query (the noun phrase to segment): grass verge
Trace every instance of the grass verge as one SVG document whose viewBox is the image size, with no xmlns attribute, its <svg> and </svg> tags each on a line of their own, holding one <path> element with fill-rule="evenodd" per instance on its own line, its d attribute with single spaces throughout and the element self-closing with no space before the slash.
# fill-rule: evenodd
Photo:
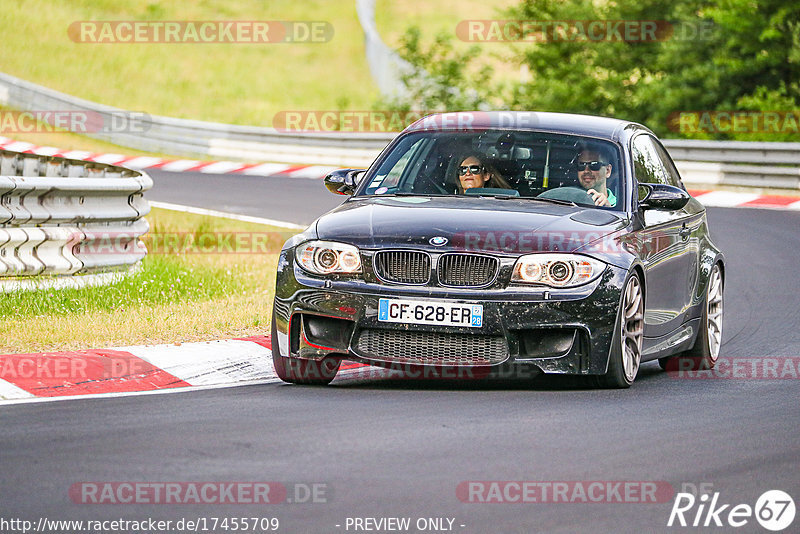
<svg viewBox="0 0 800 534">
<path fill-rule="evenodd" d="M 472 44 L 456 39 L 456 28 L 459 22 L 466 20 L 485 20 L 504 19 L 502 11 L 518 4 L 516 0 L 499 0 L 489 3 L 482 0 L 437 0 L 430 2 L 405 3 L 388 0 L 376 0 L 375 19 L 378 31 L 384 41 L 392 48 L 398 48 L 402 36 L 409 27 L 418 26 L 424 33 L 424 42 L 432 41 L 438 34 L 445 34 L 454 37 L 454 44 L 463 50 Z M 493 43 L 488 43 L 487 48 L 493 47 Z"/>
<path fill-rule="evenodd" d="M 152 229 L 145 239 L 150 251 L 139 272 L 111 285 L 91 288 L 7 292 L 0 300 L 0 329 L 4 333 L 0 346 L 1 353 L 18 353 L 71 350 L 142 344 L 190 342 L 266 334 L 269 330 L 277 260 L 281 245 L 293 232 L 289 230 L 256 224 L 158 209 L 154 209 L 148 217 Z"/>
<path fill-rule="evenodd" d="M 509 8 L 518 4 L 517 0 L 499 0 L 489 3 L 482 0 L 438 0 L 427 2 L 404 3 L 387 0 L 376 0 L 375 18 L 378 32 L 385 43 L 390 47 L 396 50 L 400 48 L 402 37 L 410 27 L 415 26 L 422 30 L 421 42 L 425 49 L 429 47 L 439 35 L 449 36 L 454 49 L 461 52 L 476 46 L 481 50 L 481 61 L 485 62 L 493 68 L 495 77 L 504 80 L 518 80 L 523 75 L 518 64 L 514 59 L 515 49 L 499 42 L 470 42 L 462 40 L 457 36 L 456 28 L 461 21 L 490 20 L 506 20 L 502 13 Z"/>
<path fill-rule="evenodd" d="M 370 75 L 364 52 L 363 36 L 352 1 L 307 0 L 302 2 L 290 0 L 210 0 L 202 2 L 155 2 L 151 0 L 27 0 L 23 2 L 5 2 L 0 13 L 0 39 L 4 44 L 0 71 L 85 99 L 130 110 L 174 117 L 269 127 L 277 111 L 303 110 L 369 109 L 369 104 L 378 94 Z M 81 21 L 323 21 L 333 25 L 333 36 L 328 42 L 237 43 L 74 42 L 68 32 L 70 25 Z"/>
</svg>

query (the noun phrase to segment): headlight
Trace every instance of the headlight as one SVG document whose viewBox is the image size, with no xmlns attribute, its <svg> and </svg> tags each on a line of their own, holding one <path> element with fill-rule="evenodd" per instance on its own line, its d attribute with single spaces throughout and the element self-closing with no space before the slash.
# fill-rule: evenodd
<svg viewBox="0 0 800 534">
<path fill-rule="evenodd" d="M 541 285 L 560 288 L 577 286 L 591 281 L 599 276 L 605 269 L 605 264 L 592 258 L 569 254 L 533 254 L 520 257 L 515 264 L 512 276 L 512 282 Z"/>
<path fill-rule="evenodd" d="M 327 241 L 309 241 L 296 247 L 296 258 L 300 265 L 309 272 L 322 275 L 333 274 L 352 274 L 361 272 L 361 263 L 359 251 L 355 246 L 346 244 Z"/>
</svg>

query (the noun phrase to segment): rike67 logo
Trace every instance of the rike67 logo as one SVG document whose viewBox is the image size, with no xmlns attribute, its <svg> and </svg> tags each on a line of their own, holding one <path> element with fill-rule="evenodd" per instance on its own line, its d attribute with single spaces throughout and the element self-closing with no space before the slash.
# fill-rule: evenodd
<svg viewBox="0 0 800 534">
<path fill-rule="evenodd" d="M 744 503 L 734 505 L 720 502 L 720 492 L 715 492 L 711 495 L 705 493 L 697 497 L 693 494 L 681 492 L 676 495 L 668 521 L 666 526 L 697 527 L 730 527 L 737 528 L 750 524 L 754 517 L 760 526 L 769 531 L 782 531 L 793 523 L 796 512 L 795 504 L 791 496 L 782 490 L 770 490 L 763 493 L 756 501 L 755 506 Z"/>
</svg>

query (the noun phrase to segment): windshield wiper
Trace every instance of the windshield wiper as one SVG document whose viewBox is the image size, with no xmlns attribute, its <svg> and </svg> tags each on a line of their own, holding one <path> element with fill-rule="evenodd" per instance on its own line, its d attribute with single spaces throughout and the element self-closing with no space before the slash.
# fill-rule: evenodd
<svg viewBox="0 0 800 534">
<path fill-rule="evenodd" d="M 527 200 L 532 200 L 551 203 L 561 205 L 565 205 L 575 207 L 579 207 L 576 203 L 571 201 L 551 198 L 543 197 L 515 197 L 520 198 Z"/>
<path fill-rule="evenodd" d="M 395 196 L 410 197 L 447 197 L 456 196 L 451 194 L 431 193 L 422 193 L 406 191 L 399 191 L 392 193 L 387 193 L 379 195 L 369 195 L 375 197 L 391 197 Z"/>
<path fill-rule="evenodd" d="M 502 194 L 493 195 L 489 194 L 490 195 L 477 195 L 478 197 L 483 198 L 493 198 L 501 200 L 510 200 L 523 198 L 518 195 L 514 195 Z"/>
<path fill-rule="evenodd" d="M 384 198 L 398 196 L 427 196 L 422 194 L 406 191 L 395 191 L 397 192 L 377 194 L 373 193 L 362 193 L 361 195 L 357 195 L 358 197 L 373 198 Z"/>
</svg>

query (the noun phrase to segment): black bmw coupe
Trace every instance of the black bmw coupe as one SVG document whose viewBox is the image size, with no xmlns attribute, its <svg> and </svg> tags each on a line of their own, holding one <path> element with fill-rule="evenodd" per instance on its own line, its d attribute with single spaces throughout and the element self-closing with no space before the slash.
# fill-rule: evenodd
<svg viewBox="0 0 800 534">
<path fill-rule="evenodd" d="M 519 112 L 461 112 L 427 116 L 408 127 L 385 148 L 368 170 L 342 169 L 325 177 L 327 189 L 350 198 L 285 243 L 279 259 L 272 325 L 272 349 L 276 374 L 288 383 L 329 384 L 344 359 L 389 368 L 457 370 L 456 376 L 480 376 L 503 368 L 585 376 L 590 383 L 603 387 L 629 387 L 643 362 L 657 359 L 664 369 L 670 361 L 682 368 L 712 368 L 720 354 L 725 259 L 709 237 L 705 208 L 688 194 L 673 161 L 655 135 L 643 125 L 609 118 L 551 113 Z"/>
</svg>

